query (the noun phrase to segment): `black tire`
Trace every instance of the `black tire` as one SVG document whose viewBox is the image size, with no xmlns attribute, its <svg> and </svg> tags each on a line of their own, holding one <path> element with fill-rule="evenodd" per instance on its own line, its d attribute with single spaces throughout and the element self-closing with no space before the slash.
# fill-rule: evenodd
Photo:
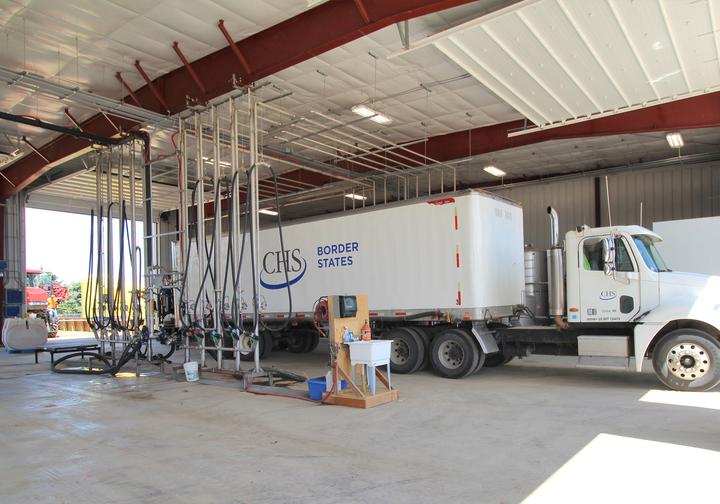
<svg viewBox="0 0 720 504">
<path fill-rule="evenodd" d="M 422 363 L 424 358 L 425 350 L 422 338 L 415 332 L 403 327 L 391 329 L 391 330 L 382 335 L 384 340 L 393 340 L 390 360 L 391 372 L 401 374 L 410 374 L 416 371 Z"/>
<path fill-rule="evenodd" d="M 426 331 L 420 327 L 410 326 L 405 328 L 413 332 L 418 335 L 421 339 L 423 343 L 423 349 L 421 357 L 422 357 L 421 362 L 415 371 L 415 372 L 424 370 L 428 366 L 429 362 L 429 356 L 428 354 L 430 346 L 430 337 Z"/>
<path fill-rule="evenodd" d="M 456 379 L 461 378 L 473 373 L 477 368 L 482 355 L 473 337 L 461 329 L 448 329 L 439 334 L 433 339 L 430 353 L 431 361 L 434 371 L 439 375 L 446 378 Z"/>
<path fill-rule="evenodd" d="M 500 350 L 500 352 L 493 354 L 487 356 L 485 360 L 484 367 L 498 367 L 508 363 L 515 357 L 511 356 L 505 356 Z"/>
<path fill-rule="evenodd" d="M 260 344 L 261 342 L 260 351 L 260 358 L 265 359 L 269 357 L 272 351 L 273 341 L 273 333 L 270 331 L 264 331 L 260 333 Z"/>
<path fill-rule="evenodd" d="M 677 329 L 662 337 L 655 347 L 653 353 L 653 367 L 656 375 L 661 382 L 671 389 L 681 391 L 707 391 L 720 384 L 720 345 L 719 341 L 703 331 L 694 329 Z"/>
<path fill-rule="evenodd" d="M 312 330 L 308 331 L 308 338 L 310 341 L 309 347 L 307 351 L 308 353 L 312 352 L 318 347 L 320 339 L 320 335 L 315 330 Z"/>
<path fill-rule="evenodd" d="M 474 343 L 479 354 L 478 362 L 475 369 L 471 374 L 473 375 L 479 373 L 483 367 L 485 367 L 488 358 L 487 354 L 485 354 L 476 338 L 472 335 L 470 335 Z"/>
<path fill-rule="evenodd" d="M 285 339 L 287 350 L 292 353 L 297 353 L 297 354 L 306 352 L 308 347 L 308 332 L 299 330 L 294 330 L 288 334 L 288 335 Z"/>
</svg>

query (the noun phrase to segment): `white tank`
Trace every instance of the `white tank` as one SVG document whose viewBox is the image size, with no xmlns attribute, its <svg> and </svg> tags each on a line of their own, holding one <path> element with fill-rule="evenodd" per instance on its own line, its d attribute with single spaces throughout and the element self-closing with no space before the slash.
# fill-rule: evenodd
<svg viewBox="0 0 720 504">
<path fill-rule="evenodd" d="M 18 318 L 11 318 L 5 320 L 2 333 L 2 342 L 5 347 L 11 350 L 25 350 L 39 348 L 43 347 L 46 343 L 48 334 L 46 325 L 44 320 L 37 318 L 30 318 L 26 319 Z"/>
</svg>

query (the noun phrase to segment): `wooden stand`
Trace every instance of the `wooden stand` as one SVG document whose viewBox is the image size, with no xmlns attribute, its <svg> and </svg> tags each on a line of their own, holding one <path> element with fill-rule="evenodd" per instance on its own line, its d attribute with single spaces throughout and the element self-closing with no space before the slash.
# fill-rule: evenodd
<svg viewBox="0 0 720 504">
<path fill-rule="evenodd" d="M 386 377 L 379 369 L 375 370 L 377 379 L 384 385 L 385 390 L 376 391 L 375 395 L 362 391 L 351 379 L 349 347 L 343 344 L 343 338 L 346 328 L 353 332 L 353 334 L 359 335 L 365 322 L 369 320 L 368 299 L 367 295 L 357 295 L 357 312 L 355 318 L 336 318 L 331 315 L 335 313 L 334 296 L 328 296 L 328 308 L 330 325 L 329 330 L 332 344 L 338 348 L 337 355 L 337 367 L 339 378 L 348 382 L 349 387 L 341 392 L 330 395 L 325 401 L 332 404 L 361 408 L 368 408 L 394 401 L 399 399 L 399 393 L 395 388 L 390 388 Z M 359 368 L 363 366 L 355 366 Z"/>
</svg>

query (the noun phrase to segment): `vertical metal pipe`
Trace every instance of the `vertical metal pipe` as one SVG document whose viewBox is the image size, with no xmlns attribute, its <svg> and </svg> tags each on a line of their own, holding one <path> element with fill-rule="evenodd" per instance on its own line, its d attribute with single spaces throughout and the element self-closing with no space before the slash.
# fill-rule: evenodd
<svg viewBox="0 0 720 504">
<path fill-rule="evenodd" d="M 179 197 L 180 205 L 179 220 L 180 218 L 179 228 L 181 232 L 179 237 L 181 264 L 184 265 L 186 261 L 186 254 L 188 254 L 189 234 L 188 212 L 187 189 L 188 184 L 187 179 L 188 155 L 187 150 L 187 135 L 184 120 L 180 118 L 178 127 L 179 147 L 180 151 L 178 181 L 179 185 Z M 185 345 L 184 362 L 190 362 L 189 337 L 185 336 L 184 341 Z M 182 292 L 179 304 L 187 309 L 188 305 L 186 292 Z M 179 310 L 176 314 L 176 320 L 180 321 Z"/>
<path fill-rule="evenodd" d="M 254 238 L 252 246 L 253 251 L 252 258 L 252 267 L 258 276 L 254 280 L 255 285 L 253 287 L 256 293 L 253 300 L 254 310 L 255 315 L 254 320 L 253 336 L 256 342 L 254 353 L 255 372 L 261 372 L 260 363 L 260 354 L 259 350 L 260 344 L 259 336 L 260 320 L 259 285 L 258 279 L 259 275 L 259 209 L 258 202 L 259 198 L 258 191 L 258 181 L 257 152 L 258 147 L 257 138 L 257 105 L 252 92 L 248 91 L 248 102 L 250 118 L 249 125 L 250 138 L 249 139 L 250 161 L 252 168 L 248 185 L 248 192 L 251 196 L 250 203 L 248 210 L 251 216 L 251 231 Z"/>
<path fill-rule="evenodd" d="M 234 262 L 238 270 L 241 266 L 239 263 L 240 256 L 239 252 L 240 234 L 239 191 L 238 142 L 237 135 L 238 135 L 237 112 L 235 108 L 235 103 L 233 97 L 228 102 L 229 108 L 230 123 L 231 177 L 231 181 L 235 182 L 231 184 L 232 198 L 234 204 L 232 210 L 232 225 L 229 231 L 232 238 L 233 248 L 232 252 Z M 240 338 L 238 337 L 234 342 L 235 371 L 240 371 Z M 231 309 L 231 316 L 235 307 L 232 304 L 234 299 L 240 299 L 240 285 L 236 291 L 233 278 L 233 290 L 230 295 Z M 241 317 L 239 314 L 242 309 L 240 302 L 237 308 L 237 320 L 232 320 L 241 331 Z"/>
<path fill-rule="evenodd" d="M 119 206 L 118 213 L 120 218 L 119 221 L 118 237 L 123 237 L 122 226 L 123 226 L 122 217 L 122 209 L 125 202 L 124 191 L 124 176 L 125 166 L 124 145 L 118 145 L 119 157 L 117 178 L 118 190 L 118 202 Z M 127 310 L 125 292 L 125 277 L 124 273 L 118 275 L 118 282 L 120 293 L 120 310 L 121 326 L 127 326 Z M 124 253 L 119 256 L 119 263 L 123 264 L 125 260 Z M 121 329 L 123 338 L 126 336 L 125 331 Z M 119 243 L 121 250 L 124 244 Z"/>
<path fill-rule="evenodd" d="M 205 240 L 204 217 L 204 172 L 202 119 L 200 111 L 195 114 L 196 148 L 196 166 L 198 183 L 196 206 L 196 230 L 198 258 L 198 287 L 202 284 L 203 277 L 206 265 L 205 249 L 204 248 Z M 196 312 L 200 312 L 200 318 L 196 321 L 200 328 L 204 328 L 204 294 L 205 290 L 203 286 L 197 297 L 200 306 L 196 308 Z M 204 331 L 200 350 L 201 352 L 200 365 L 203 369 L 205 365 L 205 354 Z"/>
<path fill-rule="evenodd" d="M 131 300 L 133 316 L 133 327 L 135 331 L 138 331 L 139 320 L 137 296 L 137 291 L 139 287 L 137 283 L 137 275 L 138 265 L 136 259 L 135 249 L 137 245 L 136 226 L 136 172 L 136 144 L 134 141 L 130 144 L 129 167 L 130 214 L 130 244 L 129 249 L 132 278 L 131 283 Z"/>
<path fill-rule="evenodd" d="M 145 268 L 145 296 L 146 326 L 151 337 L 155 328 L 154 321 L 153 305 L 152 276 L 155 257 L 154 243 L 152 235 L 154 230 L 153 225 L 152 184 L 152 170 L 150 146 L 148 141 L 144 154 L 143 171 L 143 198 L 145 215 L 144 216 L 144 233 L 146 237 L 144 244 Z M 149 356 L 151 347 L 149 345 Z"/>
<path fill-rule="evenodd" d="M 213 202 L 214 212 L 214 220 L 213 239 L 215 244 L 213 253 L 215 278 L 213 316 L 214 314 L 214 329 L 216 333 L 216 360 L 218 369 L 222 369 L 222 357 L 223 327 L 224 301 L 222 297 L 222 280 L 224 276 L 222 270 L 222 249 L 221 245 L 222 235 L 222 208 L 221 193 L 220 140 L 220 122 L 217 107 L 213 104 L 211 111 L 213 134 L 213 182 L 217 199 Z"/>
<path fill-rule="evenodd" d="M 99 150 L 96 165 L 96 215 L 97 237 L 97 273 L 95 294 L 99 299 L 99 319 L 102 324 L 104 317 L 104 313 L 102 299 L 102 294 L 104 291 L 104 284 L 103 271 L 105 258 L 104 253 L 103 241 L 104 237 L 102 232 L 103 224 L 101 217 L 104 205 L 103 196 L 103 182 L 104 152 Z M 100 339 L 101 354 L 105 355 L 104 329 L 100 326 L 96 332 L 96 338 Z M 89 284 L 86 288 L 86 292 L 91 292 Z M 89 277 L 88 282 L 93 281 Z"/>
<path fill-rule="evenodd" d="M 107 194 L 108 200 L 107 223 L 107 300 L 108 310 L 111 322 L 109 332 L 112 341 L 114 339 L 115 333 L 115 329 L 112 322 L 114 314 L 114 299 L 113 295 L 114 281 L 113 218 L 113 207 L 111 204 L 113 201 L 113 182 L 112 175 L 113 153 L 110 149 L 108 156 L 108 169 L 106 174 Z M 112 362 L 114 366 L 116 361 L 115 342 L 111 341 Z"/>
</svg>

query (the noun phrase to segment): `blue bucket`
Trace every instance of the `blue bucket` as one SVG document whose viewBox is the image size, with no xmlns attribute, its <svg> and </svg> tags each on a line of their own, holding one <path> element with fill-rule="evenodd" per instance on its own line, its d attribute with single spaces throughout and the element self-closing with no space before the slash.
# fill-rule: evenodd
<svg viewBox="0 0 720 504">
<path fill-rule="evenodd" d="M 318 401 L 322 399 L 323 394 L 326 390 L 326 380 L 325 376 L 320 377 L 306 379 L 310 399 Z M 341 389 L 345 389 L 348 385 L 347 381 L 341 379 Z"/>
</svg>

